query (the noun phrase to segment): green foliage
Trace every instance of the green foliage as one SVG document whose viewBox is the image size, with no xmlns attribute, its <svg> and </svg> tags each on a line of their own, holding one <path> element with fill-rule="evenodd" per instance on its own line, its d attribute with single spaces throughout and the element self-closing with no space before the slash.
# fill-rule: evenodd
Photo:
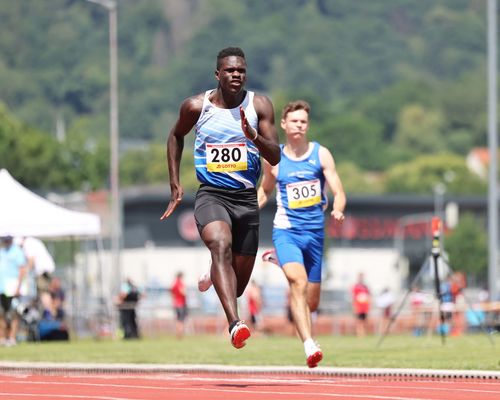
<svg viewBox="0 0 500 400">
<path fill-rule="evenodd" d="M 288 99 L 304 98 L 313 105 L 311 137 L 331 149 L 339 163 L 354 163 L 362 173 L 391 171 L 386 191 L 429 191 L 429 185 L 409 184 L 391 168 L 396 162 L 409 162 L 407 168 L 418 167 L 410 162 L 423 154 L 447 151 L 465 156 L 473 146 L 484 146 L 486 142 L 485 3 L 464 0 L 407 1 L 342 0 L 282 0 L 256 1 L 207 0 L 200 2 L 176 2 L 175 7 L 162 0 L 135 1 L 120 0 L 118 4 L 120 136 L 122 141 L 149 142 L 145 149 L 123 155 L 122 177 L 125 184 L 166 182 L 165 154 L 155 149 L 163 144 L 183 98 L 216 86 L 213 73 L 216 53 L 225 46 L 240 46 L 245 50 L 249 67 L 249 88 L 269 95 L 275 104 L 277 116 Z M 0 78 L 2 85 L 0 100 L 7 104 L 21 127 L 16 130 L 31 138 L 20 139 L 10 135 L 0 147 L 15 146 L 0 162 L 18 170 L 24 181 L 37 186 L 64 189 L 105 186 L 109 169 L 109 74 L 108 13 L 103 7 L 81 0 L 53 0 L 49 2 L 23 1 L 4 1 L 0 10 Z M 183 158 L 183 181 L 190 187 L 195 185 L 193 170 L 186 153 Z M 64 121 L 68 132 L 65 144 L 54 140 L 56 120 Z M 475 193 L 484 189 L 482 183 L 466 183 L 458 192 Z M 26 167 L 14 166 L 21 159 Z M 394 183 L 398 175 L 404 182 Z"/>
<path fill-rule="evenodd" d="M 102 187 L 107 167 L 103 166 L 102 160 L 106 160 L 102 153 L 102 146 L 96 145 L 94 149 L 89 149 L 89 144 L 85 137 L 77 133 L 70 133 L 63 143 L 58 142 L 54 137 L 22 124 L 0 102 L 0 167 L 5 168 L 24 185 L 33 189 L 42 190 L 56 189 L 61 191 L 94 189 Z"/>
<path fill-rule="evenodd" d="M 22 125 L 22 123 L 9 113 L 5 106 L 0 105 L 0 167 L 5 168 L 18 178 L 22 184 L 29 186 L 36 182 L 42 180 L 45 184 L 36 187 L 43 188 L 55 184 L 57 180 L 57 168 L 58 150 L 56 141 L 40 132 Z"/>
<path fill-rule="evenodd" d="M 337 172 L 342 182 L 345 191 L 347 195 L 352 194 L 367 194 L 382 193 L 383 185 L 378 174 L 367 174 L 353 163 L 349 162 L 337 164 Z"/>
<path fill-rule="evenodd" d="M 486 184 L 468 170 L 462 157 L 456 155 L 443 153 L 435 155 L 421 156 L 413 160 L 406 163 L 400 163 L 388 169 L 387 174 L 385 191 L 392 193 L 413 193 L 432 194 L 436 184 L 445 183 L 447 193 L 453 194 L 480 193 L 486 193 Z"/>
<path fill-rule="evenodd" d="M 461 271 L 475 275 L 479 282 L 485 283 L 487 277 L 488 255 L 488 240 L 484 222 L 479 223 L 478 219 L 472 214 L 468 213 L 460 216 L 460 220 L 456 228 L 447 234 L 445 240 L 445 249 L 448 254 L 450 264 L 454 270 Z"/>
<path fill-rule="evenodd" d="M 384 126 L 384 133 L 383 137 L 386 142 L 392 142 L 395 134 L 398 114 L 402 108 L 410 104 L 420 104 L 426 107 L 433 107 L 433 100 L 435 103 L 435 92 L 433 83 L 428 80 L 413 79 L 401 81 L 393 85 L 386 87 L 379 91 L 374 93 L 369 93 L 359 99 L 359 104 L 352 104 L 351 107 L 358 107 L 368 118 L 378 121 Z"/>
<path fill-rule="evenodd" d="M 438 111 L 427 110 L 419 105 L 410 105 L 401 110 L 395 137 L 395 142 L 399 147 L 411 149 L 415 154 L 436 153 L 445 150 L 445 144 L 443 136 L 444 118 L 442 114 Z"/>
<path fill-rule="evenodd" d="M 382 169 L 387 166 L 383 161 L 386 160 L 385 153 L 385 146 L 382 140 L 382 127 L 374 121 L 372 121 L 358 114 L 346 114 L 348 113 L 329 118 L 317 127 L 317 135 L 314 135 L 314 128 L 311 132 L 311 138 L 318 139 L 321 143 L 332 144 L 330 148 L 334 153 L 337 160 L 348 160 L 365 169 Z"/>
<path fill-rule="evenodd" d="M 121 183 L 125 186 L 140 184 L 153 184 L 159 182 L 168 182 L 168 170 L 166 160 L 166 145 L 153 144 L 144 149 L 131 150 L 124 155 L 121 160 Z M 194 170 L 193 153 L 191 149 L 186 146 L 181 162 L 180 171 L 181 175 L 180 179 L 185 191 L 194 191 L 198 186 Z"/>
</svg>

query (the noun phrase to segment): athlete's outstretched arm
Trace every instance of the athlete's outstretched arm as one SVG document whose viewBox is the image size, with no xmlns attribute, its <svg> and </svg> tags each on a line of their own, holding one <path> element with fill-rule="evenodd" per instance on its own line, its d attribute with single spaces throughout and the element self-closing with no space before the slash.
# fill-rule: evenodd
<svg viewBox="0 0 500 400">
<path fill-rule="evenodd" d="M 334 197 L 333 208 L 331 214 L 338 223 L 342 224 L 345 218 L 344 216 L 344 212 L 346 204 L 346 197 L 341 180 L 336 170 L 334 158 L 328 149 L 322 146 L 320 148 L 319 155 L 320 161 L 326 181 L 332 192 Z"/>
<path fill-rule="evenodd" d="M 257 192 L 258 202 L 259 208 L 262 209 L 267 202 L 272 192 L 275 187 L 276 182 L 276 178 L 274 173 L 277 166 L 271 166 L 265 159 L 263 162 L 263 173 L 260 185 Z"/>
<path fill-rule="evenodd" d="M 266 96 L 258 95 L 254 95 L 254 105 L 258 118 L 258 130 L 257 132 L 247 123 L 244 111 L 240 107 L 240 112 L 242 120 L 242 128 L 244 133 L 257 147 L 263 158 L 272 165 L 276 165 L 280 160 L 281 153 L 280 152 L 278 135 L 275 127 L 274 114 L 274 109 L 270 100 Z"/>
<path fill-rule="evenodd" d="M 201 112 L 203 98 L 201 94 L 187 99 L 181 105 L 178 119 L 171 130 L 167 142 L 167 159 L 171 192 L 171 197 L 166 209 L 161 218 L 162 219 L 168 218 L 173 212 L 182 199 L 184 192 L 179 180 L 180 170 L 180 165 L 184 144 L 184 138 L 191 130 L 198 119 Z"/>
</svg>

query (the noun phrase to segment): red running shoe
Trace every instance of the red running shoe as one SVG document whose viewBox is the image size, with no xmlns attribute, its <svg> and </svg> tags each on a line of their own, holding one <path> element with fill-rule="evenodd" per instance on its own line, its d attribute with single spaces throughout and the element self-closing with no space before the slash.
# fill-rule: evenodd
<svg viewBox="0 0 500 400">
<path fill-rule="evenodd" d="M 307 355 L 307 359 L 306 361 L 309 368 L 315 368 L 322 359 L 323 358 L 323 354 L 321 350 L 317 344 L 311 348 L 308 352 Z"/>
<path fill-rule="evenodd" d="M 233 327 L 230 332 L 231 340 L 232 345 L 237 349 L 243 348 L 246 344 L 245 342 L 251 335 L 250 331 L 246 324 L 242 321 L 238 321 Z"/>
</svg>

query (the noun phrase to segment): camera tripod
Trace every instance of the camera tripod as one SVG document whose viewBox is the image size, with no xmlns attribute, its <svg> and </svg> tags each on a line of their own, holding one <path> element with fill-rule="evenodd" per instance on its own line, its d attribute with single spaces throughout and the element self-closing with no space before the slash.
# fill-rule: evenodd
<svg viewBox="0 0 500 400">
<path fill-rule="evenodd" d="M 445 331 L 446 317 L 443 307 L 443 300 L 444 294 L 441 289 L 441 281 L 439 273 L 439 263 L 447 266 L 450 271 L 451 269 L 444 259 L 441 253 L 441 244 L 440 240 L 441 226 L 441 221 L 439 217 L 432 217 L 432 232 L 433 238 L 432 243 L 431 254 L 422 265 L 416 276 L 415 276 L 395 312 L 391 317 L 384 331 L 381 335 L 377 344 L 377 349 L 381 345 L 404 306 L 412 288 L 414 287 L 428 267 L 432 267 L 434 282 L 434 289 L 435 297 L 438 301 L 438 308 L 440 325 L 439 330 L 443 346 L 446 341 L 446 336 L 447 332 Z M 486 334 L 492 345 L 495 345 L 482 319 L 478 316 L 471 303 L 460 288 L 460 292 L 463 296 L 469 309 L 474 313 L 482 331 Z"/>
</svg>

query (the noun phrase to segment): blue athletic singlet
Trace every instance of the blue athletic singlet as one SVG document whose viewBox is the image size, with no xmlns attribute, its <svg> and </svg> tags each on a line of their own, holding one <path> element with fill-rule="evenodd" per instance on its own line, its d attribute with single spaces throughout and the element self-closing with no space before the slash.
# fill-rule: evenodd
<svg viewBox="0 0 500 400">
<path fill-rule="evenodd" d="M 280 144 L 281 150 L 281 160 L 278 166 L 278 173 L 276 181 L 277 197 L 276 195 L 277 211 L 274 220 L 274 228 L 279 229 L 295 229 L 303 230 L 305 226 L 308 229 L 319 229 L 323 230 L 324 224 L 324 218 L 323 207 L 326 203 L 326 195 L 324 191 L 324 186 L 325 180 L 320 163 L 319 154 L 320 145 L 316 142 L 312 142 L 313 146 L 312 151 L 300 160 L 291 160 L 283 151 L 284 146 Z"/>
<path fill-rule="evenodd" d="M 222 188 L 235 189 L 255 188 L 260 175 L 261 167 L 259 151 L 252 141 L 248 140 L 242 132 L 239 106 L 232 109 L 225 109 L 217 107 L 209 101 L 209 94 L 214 90 L 207 90 L 204 97 L 202 111 L 195 127 L 194 155 L 196 174 L 200 183 Z M 253 104 L 254 92 L 248 91 L 241 105 L 244 110 L 249 123 L 254 129 L 258 131 L 258 118 Z"/>
</svg>

